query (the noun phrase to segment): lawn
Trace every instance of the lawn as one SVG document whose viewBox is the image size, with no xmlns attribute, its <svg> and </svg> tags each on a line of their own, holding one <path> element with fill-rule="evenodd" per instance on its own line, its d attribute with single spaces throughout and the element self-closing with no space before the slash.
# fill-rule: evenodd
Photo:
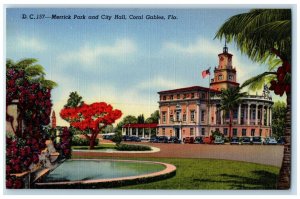
<svg viewBox="0 0 300 199">
<path fill-rule="evenodd" d="M 278 167 L 235 161 L 208 159 L 191 159 L 169 158 L 134 158 L 140 160 L 147 160 L 158 161 L 172 164 L 177 167 L 176 176 L 168 179 L 149 183 L 134 185 L 119 187 L 123 189 L 184 189 L 204 190 L 211 189 L 227 190 L 260 189 L 275 189 L 276 182 L 279 171 Z M 81 157 L 77 156 L 73 156 L 73 158 L 96 158 L 87 156 Z M 134 159 L 132 158 L 126 158 L 129 159 Z"/>
<path fill-rule="evenodd" d="M 113 143 L 108 143 L 106 144 L 102 144 L 95 146 L 94 147 L 95 150 L 100 149 L 113 149 L 117 146 Z M 89 148 L 89 146 L 72 146 L 72 149 L 79 150 L 88 150 Z"/>
</svg>

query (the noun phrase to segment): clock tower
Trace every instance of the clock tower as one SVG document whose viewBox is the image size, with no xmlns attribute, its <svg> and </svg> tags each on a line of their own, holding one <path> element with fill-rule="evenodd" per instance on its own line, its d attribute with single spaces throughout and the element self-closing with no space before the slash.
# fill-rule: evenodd
<svg viewBox="0 0 300 199">
<path fill-rule="evenodd" d="M 232 54 L 228 53 L 228 48 L 226 45 L 226 41 L 223 49 L 223 53 L 222 53 L 218 55 L 219 60 L 219 64 L 218 67 L 215 67 L 214 72 L 214 77 L 215 78 L 211 79 L 210 88 L 212 89 L 221 91 L 221 90 L 230 88 L 231 87 L 235 87 L 239 86 L 239 83 L 236 82 L 236 70 L 232 65 Z"/>
</svg>

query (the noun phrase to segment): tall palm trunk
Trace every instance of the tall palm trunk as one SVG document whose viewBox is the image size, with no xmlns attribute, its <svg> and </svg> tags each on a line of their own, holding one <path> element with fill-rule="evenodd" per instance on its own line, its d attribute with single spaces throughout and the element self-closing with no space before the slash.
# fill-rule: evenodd
<svg viewBox="0 0 300 199">
<path fill-rule="evenodd" d="M 229 127 L 229 138 L 233 137 L 232 136 L 232 126 L 233 116 L 233 112 L 234 111 L 230 110 L 230 114 Z"/>
<path fill-rule="evenodd" d="M 284 149 L 283 159 L 279 175 L 279 178 L 277 184 L 277 188 L 280 189 L 289 189 L 290 187 L 291 167 L 291 94 L 289 94 L 291 93 L 287 94 L 287 111 L 285 120 L 286 120 L 285 134 L 284 136 L 285 140 Z"/>
</svg>

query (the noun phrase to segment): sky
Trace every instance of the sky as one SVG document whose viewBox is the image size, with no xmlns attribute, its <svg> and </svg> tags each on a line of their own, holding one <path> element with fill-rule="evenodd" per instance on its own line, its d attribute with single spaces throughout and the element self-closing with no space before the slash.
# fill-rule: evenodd
<svg viewBox="0 0 300 199">
<path fill-rule="evenodd" d="M 224 42 L 214 38 L 215 34 L 220 26 L 231 16 L 248 11 L 247 9 L 210 9 L 206 8 L 178 9 L 115 9 L 78 9 L 46 8 L 34 9 L 24 8 L 20 9 L 14 8 L 8 8 L 6 15 L 6 57 L 16 61 L 25 58 L 37 58 L 46 71 L 46 78 L 58 82 L 58 87 L 52 90 L 52 96 L 53 108 L 56 112 L 58 125 L 69 125 L 58 116 L 60 111 L 66 103 L 70 92 L 77 91 L 86 103 L 104 101 L 123 112 L 123 116 L 144 114 L 145 118 L 149 117 L 151 113 L 158 109 L 159 91 L 199 85 L 208 88 L 208 78 L 202 79 L 201 72 L 209 67 L 215 67 L 218 63 L 218 54 L 222 52 Z M 229 51 L 233 55 L 233 65 L 237 71 L 237 82 L 242 83 L 249 78 L 267 70 L 267 66 L 254 63 L 238 51 L 234 44 L 228 44 Z M 32 14 L 35 18 L 39 13 L 46 16 L 59 15 L 85 15 L 86 19 L 21 19 L 24 14 L 28 17 Z M 98 15 L 99 19 L 103 15 L 111 16 L 120 15 L 125 15 L 127 20 L 88 19 L 88 17 Z M 147 15 L 156 15 L 165 16 L 165 20 L 145 19 Z M 143 15 L 143 20 L 129 19 L 129 15 L 139 16 Z M 273 96 L 274 101 L 285 99 Z M 169 15 L 173 15 L 177 19 L 167 19 Z"/>
</svg>

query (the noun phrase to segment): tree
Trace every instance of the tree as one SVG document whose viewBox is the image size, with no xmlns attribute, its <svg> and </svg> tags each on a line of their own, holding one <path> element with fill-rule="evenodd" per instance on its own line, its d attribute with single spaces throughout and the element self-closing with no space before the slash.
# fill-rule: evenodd
<svg viewBox="0 0 300 199">
<path fill-rule="evenodd" d="M 136 117 L 131 115 L 129 115 L 125 116 L 122 120 L 123 121 L 120 121 L 117 125 L 115 130 L 116 132 L 120 132 L 122 131 L 122 127 L 127 124 L 139 123 L 138 122 L 138 121 Z"/>
<path fill-rule="evenodd" d="M 45 74 L 43 65 L 37 64 L 38 60 L 33 58 L 26 58 L 16 62 L 15 62 L 11 59 L 7 59 L 6 64 L 6 66 L 7 70 L 11 69 L 20 70 L 24 71 L 25 78 L 31 83 L 39 83 L 45 88 L 52 89 L 57 86 L 57 83 L 53 81 L 45 79 Z"/>
<path fill-rule="evenodd" d="M 144 115 L 142 114 L 138 116 L 137 119 L 137 123 L 141 124 L 145 123 Z"/>
<path fill-rule="evenodd" d="M 146 119 L 145 123 L 158 123 L 159 119 L 159 111 L 157 110 L 151 114 L 149 118 Z"/>
<path fill-rule="evenodd" d="M 82 97 L 75 91 L 76 92 L 71 92 L 69 96 L 69 99 L 67 100 L 67 104 L 64 105 L 65 108 L 78 107 L 82 105 L 83 104 Z"/>
<path fill-rule="evenodd" d="M 220 109 L 226 111 L 224 112 L 229 112 L 229 137 L 232 137 L 232 128 L 233 114 L 233 110 L 240 104 L 241 100 L 241 98 L 245 96 L 247 94 L 244 92 L 240 92 L 240 88 L 238 87 L 232 87 L 222 91 L 220 95 L 221 101 L 221 105 Z"/>
<path fill-rule="evenodd" d="M 276 56 L 280 59 L 282 66 L 277 69 L 276 77 L 270 81 L 270 90 L 274 90 L 275 94 L 282 96 L 285 91 L 287 98 L 287 110 L 285 118 L 286 125 L 284 139 L 285 137 L 284 154 L 277 185 L 278 189 L 290 189 L 291 157 L 291 88 L 290 84 L 291 74 L 291 9 L 253 9 L 246 13 L 244 13 L 233 16 L 226 21 L 216 33 L 216 38 L 222 39 L 224 37 L 227 42 L 234 41 L 241 52 L 246 54 L 252 60 L 259 63 L 265 63 L 270 60 L 274 60 Z M 265 73 L 262 78 L 269 74 Z M 255 81 L 255 77 L 251 82 L 250 83 Z"/>
<path fill-rule="evenodd" d="M 89 149 L 93 149 L 94 147 L 97 136 L 101 130 L 107 126 L 112 124 L 121 117 L 122 113 L 121 111 L 117 109 L 113 110 L 112 106 L 103 102 L 99 102 L 93 103 L 89 105 L 84 103 L 78 107 L 66 107 L 61 110 L 60 115 L 62 118 L 70 123 L 70 125 L 83 131 L 85 134 L 84 134 L 90 143 Z M 88 134 L 85 132 L 90 132 Z"/>
<path fill-rule="evenodd" d="M 284 136 L 285 124 L 286 106 L 287 105 L 283 102 L 278 101 L 276 102 L 275 102 L 272 108 L 272 133 L 274 136 L 278 138 Z"/>
</svg>

